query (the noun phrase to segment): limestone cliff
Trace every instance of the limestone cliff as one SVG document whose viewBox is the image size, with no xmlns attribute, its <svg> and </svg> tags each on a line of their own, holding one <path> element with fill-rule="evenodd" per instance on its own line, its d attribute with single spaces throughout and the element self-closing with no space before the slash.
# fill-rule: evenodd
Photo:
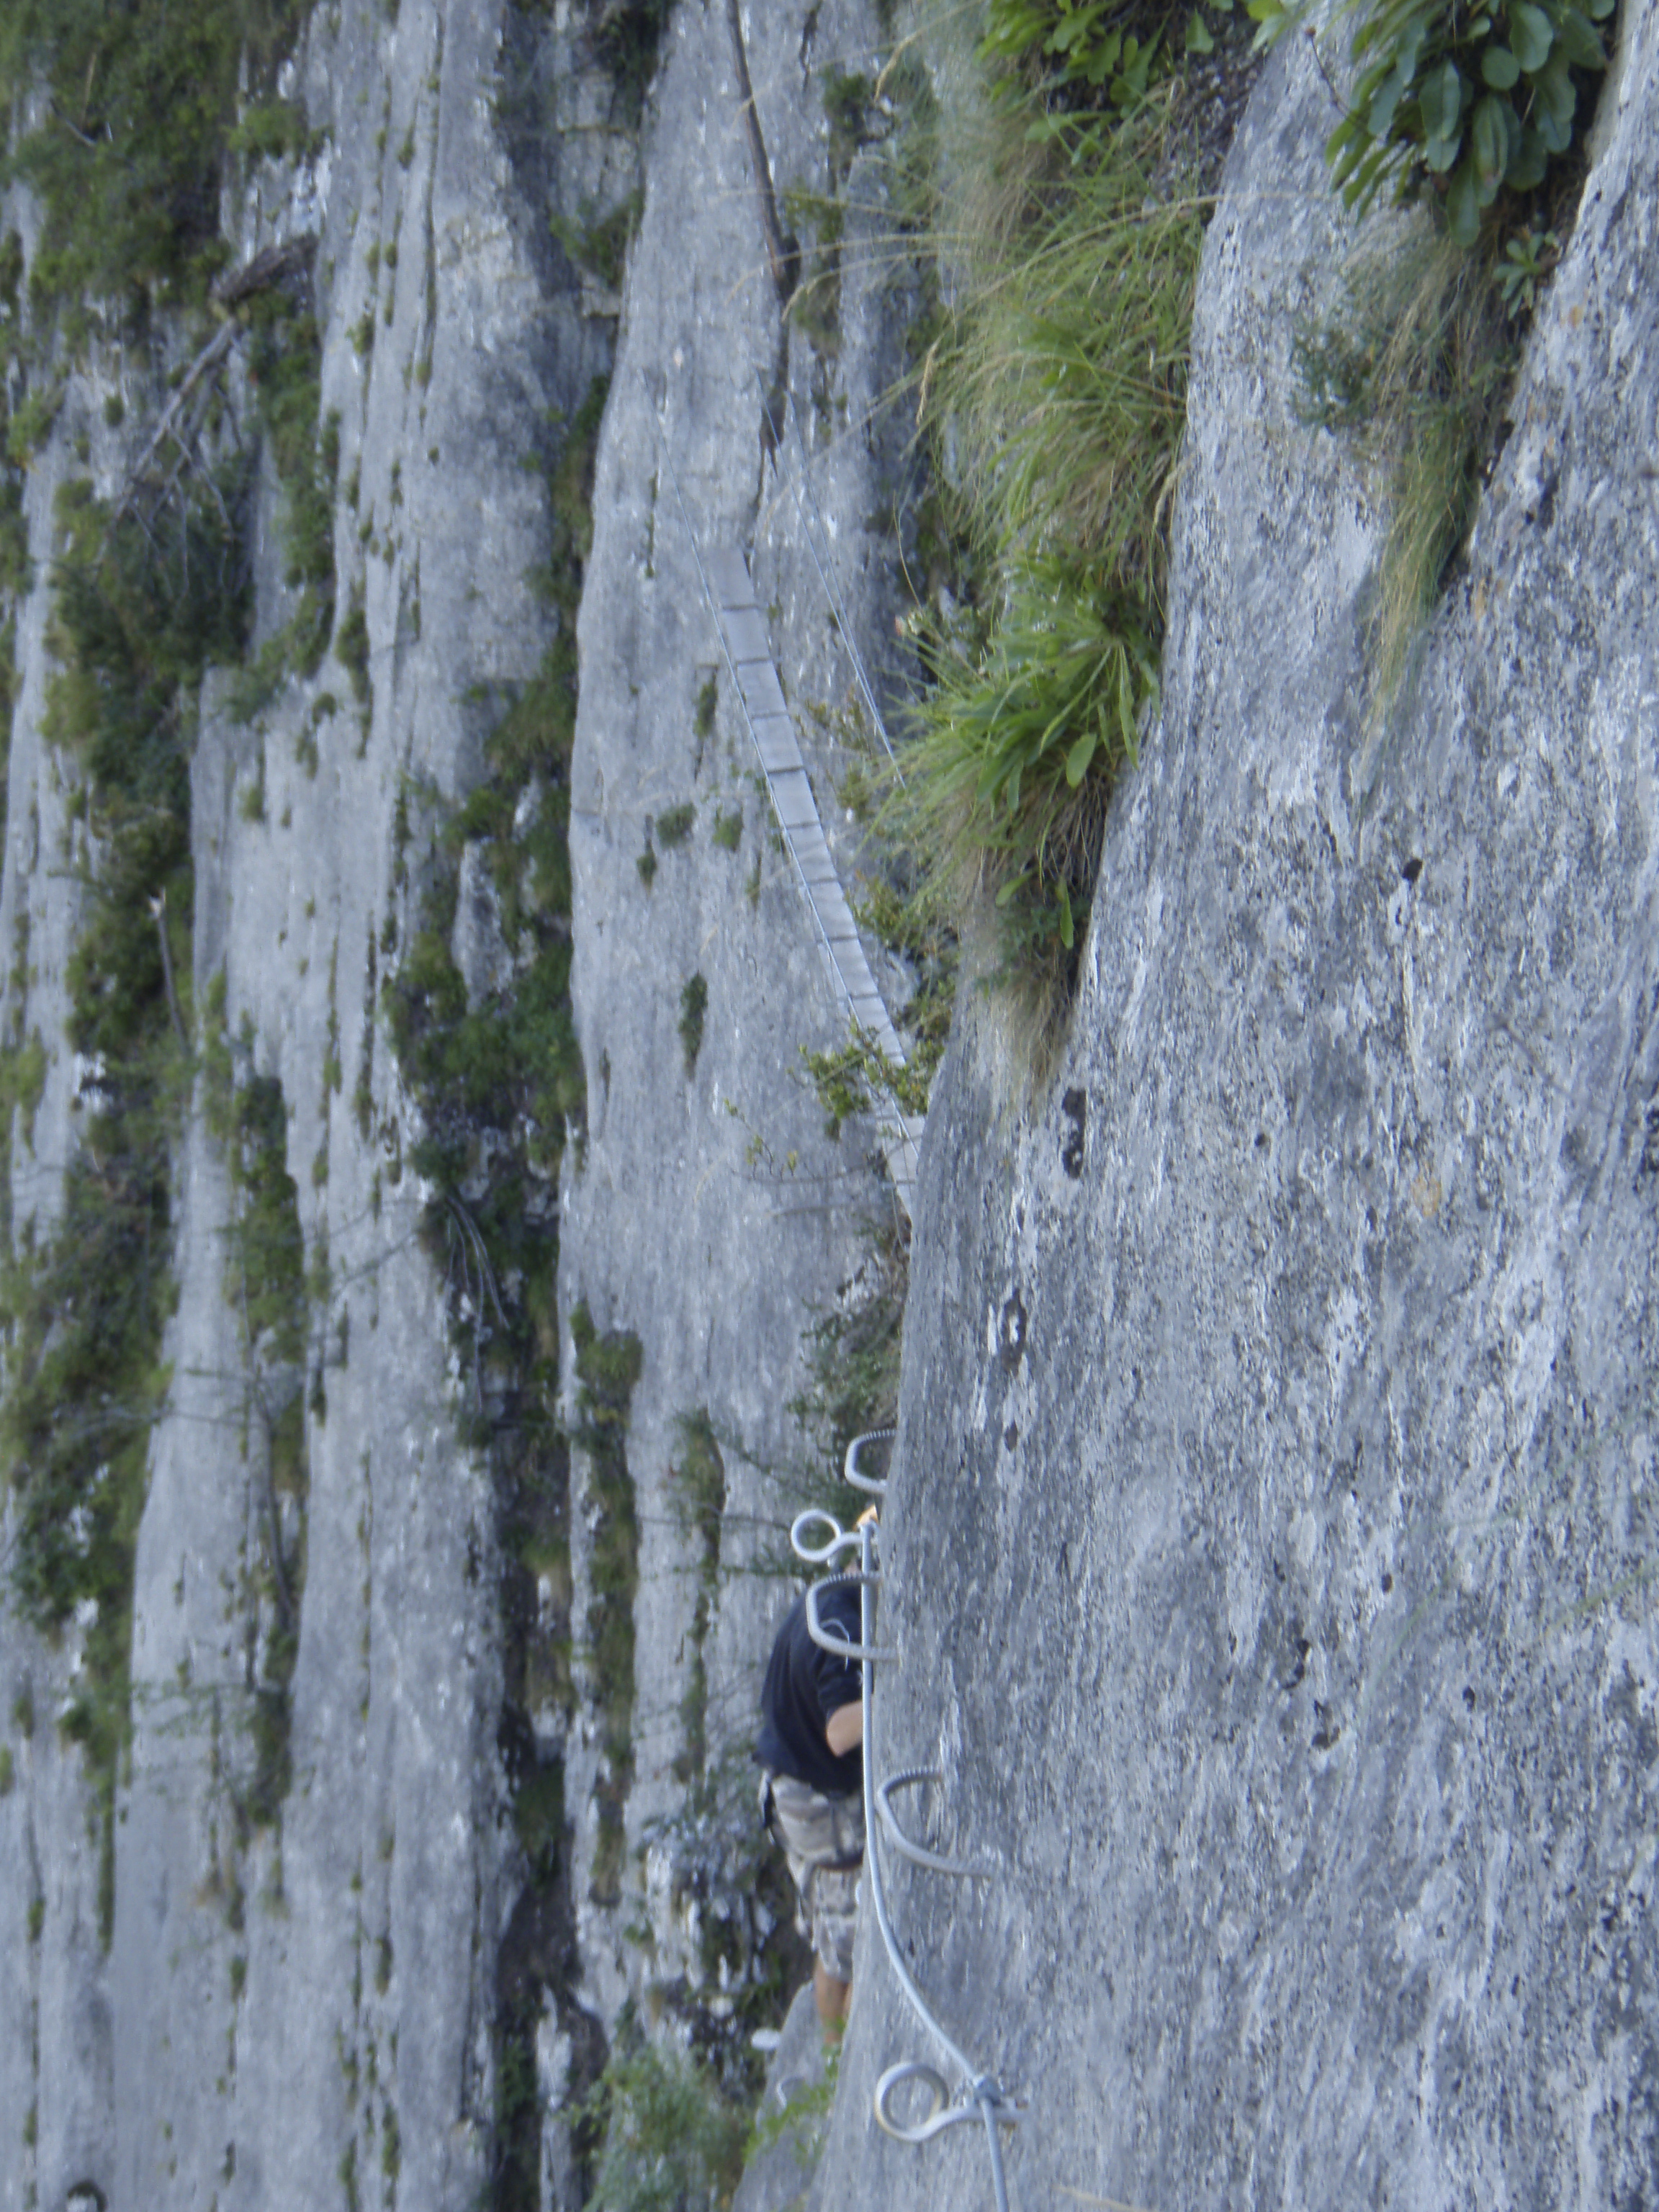
<svg viewBox="0 0 1659 2212">
<path fill-rule="evenodd" d="M 970 1019 L 935 1091 L 923 1164 L 888 1553 L 879 1766 L 941 1768 L 943 1833 L 999 1872 L 981 1885 L 896 1867 L 893 1911 L 912 1965 L 973 2060 L 1030 2106 L 1006 2141 L 1012 2202 L 1259 2205 L 1645 2204 L 1659 2189 L 1652 1916 L 1659 1671 L 1653 1615 L 1656 1000 L 1655 817 L 1659 15 L 1632 9 L 1576 230 L 1540 313 L 1473 539 L 1402 704 L 1371 740 L 1364 708 L 1364 598 L 1382 520 L 1350 451 L 1297 421 L 1290 343 L 1348 243 L 1322 174 L 1331 93 L 1304 50 L 1263 78 L 1231 158 L 1200 277 L 1161 725 L 1111 823 L 1070 1049 L 1039 1103 L 1015 1111 L 994 1023 Z M 814 2203 L 990 2204 L 979 2127 L 908 2148 L 870 2126 L 873 2081 L 897 2059 L 938 2061 L 865 1926 L 842 2087 Z"/>
<path fill-rule="evenodd" d="M 696 554 L 735 547 L 749 560 L 830 843 L 854 889 L 861 854 L 844 781 L 867 740 L 848 643 L 890 705 L 907 673 L 894 656 L 896 570 L 916 490 L 908 423 L 885 404 L 920 297 L 893 246 L 872 85 L 895 42 L 876 0 L 781 0 L 741 11 L 754 132 L 718 0 L 335 0 L 301 19 L 278 85 L 288 120 L 224 169 L 220 228 L 231 270 L 287 246 L 284 305 L 228 302 L 229 322 L 31 324 L 27 288 L 4 307 L 30 574 L 18 586 L 1 934 L 10 1389 L 46 1374 L 108 1285 L 64 1272 L 67 1229 L 137 1201 L 103 1142 L 118 1074 L 105 1038 L 123 975 L 143 975 L 145 1081 L 167 1103 L 164 1159 L 116 1273 L 142 1287 L 155 1341 L 50 1411 L 38 1441 L 86 1476 L 74 1510 L 30 1521 L 30 1480 L 8 1491 L 8 1566 L 44 1544 L 62 1580 L 0 1602 L 0 2207 L 576 2206 L 586 2141 L 573 2107 L 630 2007 L 730 2069 L 744 2062 L 744 1993 L 777 1969 L 780 1901 L 748 1823 L 750 1708 L 772 1620 L 787 1594 L 778 1553 L 811 1472 L 791 1404 L 811 1383 L 806 1337 L 898 1225 L 871 1131 L 831 1139 L 797 1048 L 844 1033 L 842 1012 L 748 747 Z M 918 1190 L 884 1620 L 902 1663 L 883 1679 L 880 1763 L 936 1765 L 936 1814 L 999 1877 L 896 1875 L 893 1910 L 923 1982 L 974 2057 L 1030 2108 L 1007 2140 L 1015 2201 L 1639 2204 L 1658 2193 L 1652 1580 L 1659 19 L 1634 0 L 1564 265 L 1546 292 L 1467 558 L 1395 712 L 1367 720 L 1368 584 L 1385 518 L 1358 458 L 1297 418 L 1290 359 L 1352 237 L 1321 160 L 1329 87 L 1300 52 L 1264 74 L 1209 230 L 1194 340 L 1160 723 L 1112 817 L 1071 1042 L 1035 1101 L 977 997 L 936 1089 Z M 75 561 L 239 484 L 243 626 L 154 726 L 179 763 L 179 856 L 152 900 L 112 901 L 132 836 L 166 809 L 123 812 L 65 735 Z M 990 2201 L 982 2142 L 969 2129 L 916 2149 L 873 2129 L 875 2078 L 894 2059 L 929 2057 L 866 1925 L 818 2202 L 917 2206 Z M 39 204 L 9 193 L 26 265 L 40 251 Z M 136 1486 L 87 1437 L 139 1438 Z M 824 257 L 823 202 L 839 193 L 849 250 Z M 102 1600 L 83 1576 L 106 1542 L 125 1563 Z M 282 375 L 305 371 L 307 420 L 295 442 Z M 756 134 L 783 232 L 769 253 Z"/>
</svg>

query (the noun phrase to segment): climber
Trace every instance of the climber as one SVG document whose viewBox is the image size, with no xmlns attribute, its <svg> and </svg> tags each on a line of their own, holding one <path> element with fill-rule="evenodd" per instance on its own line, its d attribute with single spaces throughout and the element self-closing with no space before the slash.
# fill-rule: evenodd
<svg viewBox="0 0 1659 2212">
<path fill-rule="evenodd" d="M 864 1850 L 861 1748 L 864 1730 L 859 1662 L 838 1657 L 813 1641 L 806 1625 L 805 1597 L 797 1597 L 777 1633 L 762 1691 L 763 1726 L 753 1754 L 764 1770 L 761 1790 L 762 1819 L 786 1856 L 799 1901 L 799 1922 L 814 1948 L 813 1996 L 827 2040 L 845 2020 L 849 2002 L 858 1884 Z M 854 1644 L 860 1640 L 860 1586 L 848 1583 L 820 1586 L 817 1613 L 822 1627 Z M 875 1516 L 872 1507 L 858 1525 Z"/>
</svg>

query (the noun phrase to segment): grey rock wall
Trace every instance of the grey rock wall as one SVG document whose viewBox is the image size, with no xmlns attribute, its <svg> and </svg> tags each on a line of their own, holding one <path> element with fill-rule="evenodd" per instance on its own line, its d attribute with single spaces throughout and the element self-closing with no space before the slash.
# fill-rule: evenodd
<svg viewBox="0 0 1659 2212">
<path fill-rule="evenodd" d="M 155 1439 L 134 1597 L 132 1744 L 118 1795 L 112 1947 L 100 1941 L 98 1830 L 76 1754 L 54 1729 L 77 1662 L 0 1618 L 4 1698 L 32 1685 L 37 1721 L 6 1797 L 0 1928 L 8 1992 L 0 2075 L 0 2204 L 58 2206 L 83 2181 L 118 2207 L 392 2202 L 471 2205 L 489 2179 L 496 1948 L 519 1881 L 495 1741 L 502 1688 L 489 1470 L 461 1442 L 441 1284 L 415 1237 L 424 1193 L 396 1164 L 419 1130 L 379 1018 L 374 952 L 390 917 L 405 943 L 417 918 L 427 831 L 479 775 L 484 723 L 468 697 L 532 676 L 551 629 L 530 575 L 550 551 L 545 483 L 523 466 L 609 362 L 613 330 L 556 254 L 547 219 L 559 193 L 604 207 L 633 181 L 634 137 L 607 125 L 609 88 L 579 23 L 538 24 L 500 6 L 363 3 L 318 10 L 290 81 L 329 142 L 306 168 L 267 167 L 226 220 L 240 253 L 315 228 L 325 410 L 338 409 L 343 447 L 335 545 L 340 609 L 362 594 L 372 696 L 360 717 L 347 670 L 332 659 L 242 727 L 210 682 L 194 764 L 197 1006 L 219 974 L 242 1068 L 281 1081 L 309 1267 L 327 1262 L 330 1291 L 313 1310 L 305 1377 L 271 1376 L 251 1356 L 228 1275 L 228 1233 L 238 1200 L 199 1097 L 179 1143 L 173 1187 L 179 1306 L 166 1346 L 173 1389 Z M 13 1211 L 49 1233 L 75 1130 L 76 1071 L 61 1037 L 78 902 L 58 766 L 41 744 L 52 499 L 78 431 L 92 426 L 94 476 L 108 490 L 131 454 L 106 449 L 101 398 L 119 375 L 138 426 L 160 398 L 101 356 L 77 376 L 28 498 L 38 586 L 23 615 L 1 916 L 29 915 L 27 1022 L 49 1045 L 46 1094 L 14 1146 Z M 249 1823 L 252 1696 L 272 1616 L 259 1595 L 265 1410 L 303 1380 L 308 1480 L 302 1532 L 284 1509 L 304 1570 L 291 1713 L 292 1786 L 273 1826 Z M 258 557 L 261 634 L 287 614 L 276 498 L 266 495 Z M 412 788 L 413 845 L 400 847 L 398 804 Z"/>
<path fill-rule="evenodd" d="M 1297 313 L 1327 287 L 1348 244 L 1321 173 L 1329 95 L 1304 53 L 1269 68 L 1232 153 L 1200 279 L 1161 726 L 1112 820 L 1070 1051 L 1040 1101 L 1013 1109 L 994 1026 L 969 1022 L 935 1093 L 921 1182 L 884 1620 L 903 1653 L 881 1697 L 881 1765 L 943 1767 L 945 1831 L 1001 1872 L 971 1887 L 903 1869 L 890 1886 L 915 1969 L 975 2061 L 1031 2103 L 1008 2148 L 1012 2201 L 1258 2206 L 1640 2206 L 1659 2196 L 1659 2023 L 1655 1990 L 1655 1142 L 1659 946 L 1654 901 L 1659 356 L 1659 13 L 1634 5 L 1578 223 L 1530 337 L 1506 446 L 1411 689 L 1374 746 L 1365 738 L 1360 629 L 1382 516 L 1350 452 L 1294 419 L 1288 354 Z M 967 2128 L 912 2149 L 870 2127 L 873 2079 L 897 2058 L 934 2058 L 865 1925 L 841 2092 L 815 2203 L 989 2204 L 985 2144 Z"/>
</svg>

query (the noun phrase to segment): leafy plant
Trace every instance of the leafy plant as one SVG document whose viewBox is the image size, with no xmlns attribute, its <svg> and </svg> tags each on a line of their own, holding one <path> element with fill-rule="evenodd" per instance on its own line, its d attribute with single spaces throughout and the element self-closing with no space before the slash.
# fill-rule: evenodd
<svg viewBox="0 0 1659 2212">
<path fill-rule="evenodd" d="M 1161 26 L 1146 35 L 1148 11 L 1144 0 L 990 0 L 980 54 L 984 61 L 1012 66 L 1024 86 L 1051 95 L 1103 94 L 1121 110 L 1132 107 L 1146 96 L 1162 34 Z"/>
<path fill-rule="evenodd" d="M 1538 288 L 1559 258 L 1559 241 L 1554 231 L 1541 233 L 1529 228 L 1508 239 L 1495 276 L 1509 317 L 1513 321 L 1534 307 Z"/>
<path fill-rule="evenodd" d="M 1351 47 L 1358 71 L 1346 112 L 1327 142 L 1333 178 L 1350 206 L 1363 210 L 1389 182 L 1401 202 L 1433 191 L 1451 239 L 1465 249 L 1474 244 L 1484 216 L 1503 191 L 1527 193 L 1542 183 L 1551 163 L 1567 153 L 1575 141 L 1583 80 L 1606 68 L 1606 52 L 1595 25 L 1613 17 L 1618 0 L 1495 0 L 1463 7 L 1445 0 L 1349 0 L 1355 21 Z M 1269 42 L 1304 15 L 1297 0 L 1248 0 L 1261 43 Z"/>
<path fill-rule="evenodd" d="M 615 2051 L 582 2109 L 602 2141 L 589 2202 L 597 2212 L 704 2212 L 729 2203 L 741 2175 L 747 2118 L 691 2061 L 638 2042 Z"/>
</svg>

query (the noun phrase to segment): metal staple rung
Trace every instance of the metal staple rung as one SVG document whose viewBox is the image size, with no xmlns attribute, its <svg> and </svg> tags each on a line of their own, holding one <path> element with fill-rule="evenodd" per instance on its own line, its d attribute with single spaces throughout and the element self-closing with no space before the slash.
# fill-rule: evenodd
<svg viewBox="0 0 1659 2212">
<path fill-rule="evenodd" d="M 878 1479 L 863 1473 L 860 1467 L 860 1455 L 864 1446 L 883 1441 L 891 1443 L 896 1434 L 895 1430 L 888 1426 L 856 1436 L 849 1442 L 845 1456 L 843 1468 L 844 1478 L 849 1485 L 871 1494 L 884 1495 L 887 1487 L 887 1478 Z"/>
<path fill-rule="evenodd" d="M 951 1859 L 915 1844 L 903 1833 L 890 1801 L 892 1790 L 925 1782 L 942 1784 L 942 1776 L 933 1769 L 911 1769 L 891 1776 L 876 1791 L 877 1806 L 888 1838 L 902 1856 L 922 1868 L 957 1878 L 992 1879 L 996 1871 L 994 1868 Z"/>
<path fill-rule="evenodd" d="M 854 1644 L 825 1629 L 818 1618 L 817 1602 L 819 1593 L 834 1583 L 879 1584 L 879 1572 L 848 1572 L 826 1577 L 809 1586 L 805 1594 L 805 1619 L 809 1634 L 820 1647 L 839 1657 L 866 1663 L 896 1662 L 899 1656 L 896 1650 L 878 1648 L 862 1643 Z"/>
</svg>

